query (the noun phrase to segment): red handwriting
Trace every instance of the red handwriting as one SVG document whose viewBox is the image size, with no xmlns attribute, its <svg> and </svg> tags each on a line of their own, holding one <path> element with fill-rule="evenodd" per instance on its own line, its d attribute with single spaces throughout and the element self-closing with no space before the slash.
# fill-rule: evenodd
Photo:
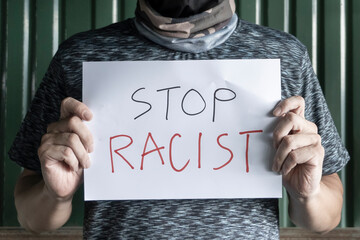
<svg viewBox="0 0 360 240">
<path fill-rule="evenodd" d="M 146 140 L 143 152 L 141 161 L 141 165 L 140 170 L 143 170 L 144 157 L 149 154 L 153 152 L 157 151 L 161 159 L 162 165 L 164 165 L 164 161 L 160 151 L 161 149 L 165 149 L 164 148 L 163 146 L 159 148 L 153 138 L 151 133 L 148 133 L 148 136 Z M 149 151 L 145 152 L 147 147 L 149 138 L 151 139 L 156 148 Z"/>
<path fill-rule="evenodd" d="M 218 170 L 224 167 L 230 163 L 232 161 L 233 157 L 233 152 L 228 148 L 222 145 L 219 140 L 220 140 L 220 138 L 224 136 L 228 136 L 228 134 L 226 133 L 224 134 L 222 134 L 218 136 L 217 141 L 218 145 L 222 148 L 230 152 L 231 155 L 229 160 L 224 164 L 221 166 L 217 168 L 213 168 L 214 170 Z"/>
<path fill-rule="evenodd" d="M 174 134 L 170 141 L 169 148 L 169 158 L 172 169 L 176 171 L 176 172 L 180 172 L 184 170 L 186 168 L 190 161 L 190 158 L 187 162 L 183 167 L 184 168 L 179 169 L 175 168 L 175 167 L 172 160 L 172 143 L 175 137 L 181 137 L 181 135 L 177 133 L 175 134 Z"/>
<path fill-rule="evenodd" d="M 128 135 L 116 135 L 111 137 L 110 138 L 110 147 L 111 169 L 114 174 L 114 163 L 113 152 L 120 156 L 131 169 L 135 169 L 133 165 L 119 152 L 131 146 L 134 140 Z M 144 146 L 143 152 L 141 155 L 141 159 L 140 170 L 144 170 L 144 160 L 147 155 L 157 152 L 163 166 L 165 163 L 161 151 L 165 149 L 164 145 L 159 147 L 153 137 L 151 132 L 149 132 L 146 139 Z M 180 169 L 175 166 L 173 159 L 173 150 L 174 140 L 176 137 L 181 138 L 181 134 L 175 133 L 171 138 L 169 142 L 169 159 L 170 165 L 173 170 L 177 172 L 181 172 L 185 170 L 188 166 L 191 160 L 189 159 Z M 263 133 L 263 130 L 253 130 L 249 131 L 238 132 L 241 136 L 246 134 L 246 150 L 245 154 L 246 172 L 249 173 L 249 156 L 250 134 L 259 133 Z M 220 138 L 227 137 L 229 133 L 222 133 L 217 138 L 217 143 L 219 147 L 229 152 L 231 157 L 222 165 L 218 167 L 214 167 L 213 170 L 218 170 L 222 169 L 227 166 L 231 163 L 234 157 L 233 151 L 229 148 L 220 143 Z M 129 143 L 113 150 L 112 145 L 115 144 L 113 140 L 118 138 L 125 138 L 129 140 Z M 201 169 L 201 153 L 202 137 L 203 133 L 199 131 L 198 140 L 198 168 Z M 149 139 L 154 144 L 154 149 L 148 150 Z"/>
<path fill-rule="evenodd" d="M 133 143 L 133 139 L 130 136 L 126 135 L 115 135 L 117 136 L 110 137 L 110 146 L 111 162 L 112 172 L 114 172 L 114 167 L 112 151 L 112 140 L 116 138 L 125 137 L 130 139 L 130 143 L 125 146 L 121 148 L 119 148 L 113 151 L 117 154 L 133 169 L 135 168 L 129 163 L 129 162 L 123 155 L 119 153 L 119 151 L 124 149 L 128 147 Z"/>
<path fill-rule="evenodd" d="M 248 155 L 249 143 L 250 133 L 261 133 L 264 131 L 260 130 L 253 130 L 251 131 L 239 132 L 240 135 L 246 134 L 246 172 L 249 172 L 249 164 Z"/>
<path fill-rule="evenodd" d="M 202 132 L 199 133 L 198 146 L 198 168 L 201 168 L 201 142 Z"/>
</svg>

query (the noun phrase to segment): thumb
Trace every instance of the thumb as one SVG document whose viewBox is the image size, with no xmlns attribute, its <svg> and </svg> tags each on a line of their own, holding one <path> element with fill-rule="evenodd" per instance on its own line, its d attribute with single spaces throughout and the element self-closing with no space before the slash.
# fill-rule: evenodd
<svg viewBox="0 0 360 240">
<path fill-rule="evenodd" d="M 300 96 L 293 96 L 282 101 L 277 105 L 273 112 L 274 116 L 281 116 L 289 112 L 292 112 L 304 118 L 305 106 L 305 100 Z"/>
<path fill-rule="evenodd" d="M 88 121 L 92 119 L 92 113 L 88 107 L 83 103 L 73 98 L 69 97 L 68 97 L 63 100 L 61 104 L 60 115 L 60 119 L 63 119 L 74 115 L 80 118 L 80 119 Z"/>
</svg>

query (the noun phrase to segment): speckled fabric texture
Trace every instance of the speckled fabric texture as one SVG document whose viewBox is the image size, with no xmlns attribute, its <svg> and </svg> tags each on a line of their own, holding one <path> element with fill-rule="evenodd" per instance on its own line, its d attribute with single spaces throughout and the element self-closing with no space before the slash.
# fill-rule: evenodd
<svg viewBox="0 0 360 240">
<path fill-rule="evenodd" d="M 45 132 L 48 124 L 58 120 L 61 100 L 68 96 L 81 100 L 82 92 L 82 61 L 112 61 L 135 60 L 151 61 L 162 60 L 252 59 L 281 58 L 282 99 L 297 95 L 303 96 L 306 102 L 305 117 L 317 124 L 325 151 L 325 158 L 323 166 L 323 174 L 330 174 L 338 171 L 349 161 L 349 156 L 340 139 L 326 104 L 318 81 L 314 73 L 305 47 L 294 37 L 285 33 L 239 20 L 237 27 L 231 36 L 221 45 L 205 52 L 197 53 L 179 52 L 162 47 L 146 39 L 136 31 L 133 18 L 101 29 L 78 34 L 65 41 L 60 47 L 49 68 L 39 88 L 28 113 L 9 153 L 12 160 L 24 167 L 41 173 L 37 150 L 41 137 Z M 111 201 L 93 201 L 85 203 L 84 239 L 279 239 L 278 203 L 277 199 L 214 199 L 212 200 Z"/>
</svg>

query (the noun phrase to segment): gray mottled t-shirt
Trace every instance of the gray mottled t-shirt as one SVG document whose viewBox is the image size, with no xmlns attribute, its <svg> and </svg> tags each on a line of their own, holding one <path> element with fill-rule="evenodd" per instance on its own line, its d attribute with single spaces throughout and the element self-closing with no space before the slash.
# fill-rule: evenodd
<svg viewBox="0 0 360 240">
<path fill-rule="evenodd" d="M 314 73 L 305 47 L 294 37 L 285 33 L 240 20 L 237 27 L 230 37 L 221 45 L 208 51 L 200 53 L 187 53 L 167 49 L 144 38 L 136 30 L 132 19 L 97 30 L 77 34 L 64 42 L 53 59 L 32 103 L 31 107 L 26 117 L 9 153 L 11 158 L 25 168 L 41 172 L 37 151 L 42 136 L 46 131 L 47 124 L 58 120 L 61 100 L 68 96 L 81 100 L 82 92 L 82 61 L 112 61 L 135 60 L 151 61 L 156 60 L 256 59 L 281 58 L 282 99 L 297 95 L 303 96 L 306 102 L 305 118 L 317 124 L 325 151 L 325 158 L 323 166 L 323 174 L 329 174 L 339 171 L 350 158 L 340 139 L 328 109 L 318 81 Z M 95 201 L 85 202 L 84 238 L 89 239 L 279 239 L 278 204 L 277 199 L 214 199 L 212 200 L 157 200 L 135 201 Z"/>
</svg>

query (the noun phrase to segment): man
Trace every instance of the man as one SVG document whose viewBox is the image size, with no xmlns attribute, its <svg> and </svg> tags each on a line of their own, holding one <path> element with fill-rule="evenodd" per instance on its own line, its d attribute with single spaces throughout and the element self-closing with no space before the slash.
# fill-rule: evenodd
<svg viewBox="0 0 360 240">
<path fill-rule="evenodd" d="M 20 224 L 32 232 L 50 231 L 61 227 L 68 219 L 71 213 L 73 196 L 82 181 L 83 169 L 90 167 L 89 152 L 93 150 L 92 136 L 82 121 L 91 121 L 92 113 L 81 101 L 82 61 L 164 60 L 185 60 L 275 58 L 281 59 L 282 100 L 275 108 L 273 114 L 280 119 L 274 131 L 274 146 L 277 150 L 273 164 L 273 171 L 283 174 L 283 181 L 289 195 L 289 214 L 295 224 L 319 232 L 327 232 L 339 223 L 342 203 L 342 184 L 336 173 L 346 164 L 349 158 L 336 130 L 304 46 L 295 38 L 287 34 L 240 20 L 236 17 L 234 0 L 184 0 L 178 1 L 156 0 L 139 0 L 136 12 L 136 19 L 130 19 L 101 29 L 78 34 L 63 43 L 52 61 L 10 152 L 11 158 L 25 168 L 18 181 L 15 191 L 15 200 Z M 197 238 L 201 239 L 224 238 L 278 239 L 278 203 L 276 199 L 212 199 L 200 200 L 95 201 L 85 203 L 84 237 L 90 239 L 107 238 L 111 239 L 122 238 L 166 238 Z"/>
</svg>

